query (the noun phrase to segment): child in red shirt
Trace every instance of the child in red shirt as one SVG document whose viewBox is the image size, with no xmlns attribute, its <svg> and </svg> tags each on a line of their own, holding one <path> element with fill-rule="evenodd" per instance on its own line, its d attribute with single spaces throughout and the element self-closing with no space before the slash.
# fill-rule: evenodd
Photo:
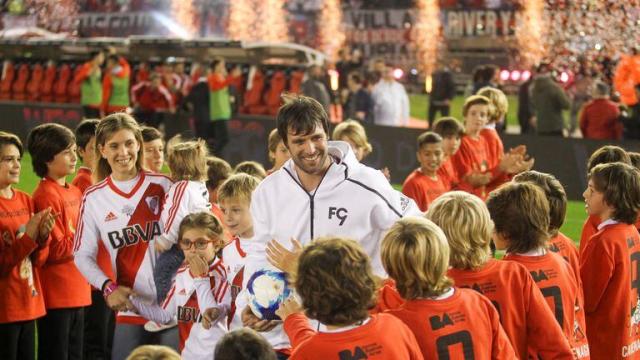
<svg viewBox="0 0 640 360">
<path fill-rule="evenodd" d="M 48 255 L 40 273 L 43 292 L 47 314 L 38 321 L 39 336 L 38 343 L 39 358 L 62 359 L 83 357 L 84 307 L 91 304 L 90 287 L 88 283 L 75 266 L 73 253 L 74 239 L 82 194 L 78 188 L 66 182 L 66 177 L 74 173 L 77 159 L 76 152 L 76 140 L 72 131 L 60 124 L 50 123 L 40 125 L 32 129 L 28 137 L 28 149 L 31 155 L 35 174 L 42 178 L 33 194 L 34 210 L 39 211 L 49 208 L 56 214 L 56 221 L 51 233 Z"/>
<path fill-rule="evenodd" d="M 598 217 L 603 220 L 598 227 L 598 232 L 590 238 L 581 255 L 580 270 L 583 284 L 588 338 L 593 359 L 636 358 L 640 357 L 640 332 L 638 283 L 640 283 L 640 236 L 634 225 L 640 206 L 640 171 L 629 165 L 621 163 L 599 164 L 589 172 L 588 187 L 583 194 L 589 215 Z"/>
<path fill-rule="evenodd" d="M 77 151 L 78 156 L 83 164 L 79 167 L 76 175 L 71 182 L 71 184 L 77 187 L 83 194 L 88 187 L 94 185 L 93 176 L 93 169 L 95 165 L 95 158 L 96 154 L 95 143 L 95 131 L 99 120 L 95 119 L 88 119 L 83 121 L 76 127 L 75 132 Z"/>
<path fill-rule="evenodd" d="M 384 268 L 391 278 L 395 280 L 398 291 L 407 302 L 398 309 L 393 309 L 388 312 L 400 319 L 413 331 L 425 359 L 437 353 L 439 358 L 514 359 L 516 355 L 508 338 L 500 324 L 499 315 L 489 299 L 472 290 L 455 287 L 446 275 L 449 264 L 449 247 L 444 233 L 432 222 L 425 218 L 402 218 L 391 227 L 382 242 L 381 256 Z"/>
<path fill-rule="evenodd" d="M 528 182 L 518 183 L 512 182 L 491 193 L 487 201 L 487 206 L 495 226 L 494 239 L 497 249 L 506 250 L 505 260 L 510 260 L 523 264 L 531 274 L 536 284 L 540 288 L 571 346 L 576 359 L 589 359 L 589 346 L 587 342 L 581 289 L 575 273 L 569 265 L 561 256 L 546 249 L 549 237 L 549 204 L 543 191 L 536 185 Z M 530 354 L 535 357 L 536 352 L 531 350 Z"/>
<path fill-rule="evenodd" d="M 417 142 L 417 150 L 416 154 L 420 167 L 412 172 L 405 180 L 401 191 L 407 196 L 414 199 L 421 211 L 426 211 L 430 203 L 445 192 L 449 190 L 448 185 L 442 177 L 438 175 L 438 171 L 441 166 L 444 159 L 443 140 L 438 134 L 431 132 L 425 132 L 418 137 Z"/>
<path fill-rule="evenodd" d="M 620 147 L 611 145 L 606 145 L 596 150 L 589 159 L 587 165 L 587 171 L 591 171 L 596 165 L 608 163 L 619 162 L 631 165 L 631 159 L 628 153 Z M 580 241 L 579 252 L 582 254 L 589 239 L 598 231 L 597 227 L 601 223 L 601 219 L 594 215 L 589 215 L 583 226 Z"/>
<path fill-rule="evenodd" d="M 35 359 L 36 319 L 45 314 L 44 299 L 40 281 L 40 267 L 47 255 L 49 234 L 55 220 L 50 208 L 33 215 L 34 209 L 30 196 L 11 187 L 19 182 L 21 166 L 20 162 L 23 152 L 22 144 L 16 135 L 0 131 L 0 287 L 4 290 L 0 300 L 0 358 L 10 360 Z"/>
<path fill-rule="evenodd" d="M 497 261 L 490 257 L 490 243 L 493 231 L 493 226 L 486 206 L 479 198 L 464 192 L 456 191 L 445 194 L 435 201 L 425 215 L 442 229 L 446 236 L 451 250 L 449 276 L 453 279 L 456 286 L 470 288 L 486 296 L 498 310 L 501 323 L 519 359 L 527 359 L 529 348 L 534 349 L 544 358 L 565 359 L 574 359 L 569 344 L 540 291 L 536 286 L 532 277 L 524 266 L 510 261 Z"/>
<path fill-rule="evenodd" d="M 281 306 L 277 313 L 284 321 L 284 329 L 291 341 L 292 349 L 291 359 L 339 359 L 350 358 L 385 359 L 423 359 L 420 349 L 413 334 L 400 320 L 389 314 L 369 315 L 368 310 L 375 305 L 376 289 L 376 281 L 373 276 L 369 258 L 355 241 L 339 238 L 325 238 L 316 240 L 305 247 L 299 257 L 295 285 L 296 290 L 302 301 L 305 313 L 310 317 L 319 321 L 318 332 L 310 328 L 308 321 L 305 315 L 298 311 L 299 305 L 291 298 Z"/>
<path fill-rule="evenodd" d="M 438 171 L 438 176 L 442 178 L 445 182 L 450 190 L 457 188 L 459 181 L 458 175 L 453 165 L 452 158 L 459 148 L 461 143 L 461 139 L 464 134 L 464 129 L 458 120 L 452 117 L 444 117 L 439 119 L 435 122 L 433 131 L 438 134 L 443 138 L 442 145 L 443 143 L 444 159 L 442 164 Z"/>
</svg>

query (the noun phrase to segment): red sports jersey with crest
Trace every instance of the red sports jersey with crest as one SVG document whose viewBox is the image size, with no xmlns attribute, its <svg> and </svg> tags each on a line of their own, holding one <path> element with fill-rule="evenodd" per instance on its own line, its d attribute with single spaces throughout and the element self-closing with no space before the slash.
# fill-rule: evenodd
<svg viewBox="0 0 640 360">
<path fill-rule="evenodd" d="M 39 247 L 35 240 L 25 234 L 25 226 L 33 214 L 34 208 L 30 197 L 25 193 L 14 189 L 11 200 L 0 196 L 0 259 L 0 287 L 2 291 L 0 298 L 0 323 L 7 323 L 32 320 L 45 315 L 44 299 L 42 293 L 38 268 L 44 261 L 48 247 Z"/>
<path fill-rule="evenodd" d="M 595 235 L 590 238 L 581 256 L 580 268 L 584 292 L 587 332 L 592 359 L 640 359 L 640 300 L 637 292 L 640 287 L 640 236 L 634 225 L 607 221 Z"/>
<path fill-rule="evenodd" d="M 291 341 L 293 348 L 290 360 L 309 359 L 325 359 L 329 360 L 358 359 L 398 359 L 419 360 L 423 359 L 419 346 L 411 330 L 396 317 L 386 313 L 371 315 L 367 322 L 347 330 L 336 332 L 316 332 L 309 327 L 309 321 L 301 312 L 287 317 L 284 322 L 284 329 Z"/>
<path fill-rule="evenodd" d="M 568 341 L 565 337 L 552 312 L 549 308 L 544 297 L 536 285 L 532 277 L 524 266 L 512 261 L 500 261 L 491 259 L 482 267 L 476 270 L 470 270 L 450 269 L 448 273 L 458 287 L 470 288 L 486 296 L 493 304 L 500 315 L 501 323 L 516 353 L 520 359 L 527 359 L 529 346 L 538 352 L 543 359 L 551 358 L 556 359 L 573 359 L 573 355 Z"/>
<path fill-rule="evenodd" d="M 232 330 L 243 327 L 240 314 L 246 305 L 246 301 L 238 296 L 242 291 L 244 268 L 246 257 L 246 250 L 250 243 L 250 240 L 236 237 L 222 249 L 222 258 L 226 268 L 227 280 L 230 285 L 230 298 L 229 325 L 229 329 Z"/>
<path fill-rule="evenodd" d="M 99 241 L 103 243 L 110 257 L 118 284 L 131 288 L 138 296 L 149 299 L 156 299 L 156 291 L 153 278 L 153 271 L 157 255 L 153 242 L 161 234 L 160 219 L 164 197 L 171 184 L 171 180 L 166 176 L 145 171 L 140 171 L 136 179 L 132 180 L 133 184 L 130 191 L 124 192 L 117 187 L 111 177 L 89 188 L 84 196 L 80 211 L 80 218 L 75 240 L 75 261 L 80 271 L 94 287 L 101 289 L 108 279 L 107 275 L 97 266 L 96 259 Z M 121 323 L 144 324 L 146 320 L 131 312 L 119 312 L 116 321 Z"/>
<path fill-rule="evenodd" d="M 510 360 L 515 358 L 515 353 L 509 339 L 500 324 L 499 315 L 495 308 L 487 298 L 470 289 L 452 288 L 450 296 L 442 299 L 429 299 L 409 300 L 401 307 L 387 312 L 402 320 L 413 332 L 425 358 L 429 358 L 436 354 L 438 359 L 501 359 Z"/>
<path fill-rule="evenodd" d="M 589 359 L 589 348 L 586 335 L 585 322 L 585 316 L 581 291 L 575 273 L 568 263 L 558 254 L 547 251 L 544 255 L 532 256 L 513 254 L 507 254 L 504 259 L 517 262 L 525 266 L 529 271 L 538 287 L 544 296 L 558 323 L 562 326 L 563 332 L 568 340 L 577 359 Z"/>
<path fill-rule="evenodd" d="M 402 193 L 413 199 L 419 207 L 421 211 L 426 211 L 430 203 L 431 203 L 438 197 L 449 190 L 448 184 L 441 176 L 437 175 L 435 179 L 422 173 L 421 169 L 416 169 L 406 178 L 402 188 Z"/>
<path fill-rule="evenodd" d="M 91 304 L 90 287 L 87 281 L 78 270 L 74 262 L 73 247 L 82 195 L 79 189 L 69 184 L 61 185 L 49 177 L 45 177 L 39 183 L 33 194 L 34 207 L 36 212 L 49 208 L 57 215 L 54 226 L 51 231 L 51 237 L 47 259 L 40 272 L 41 283 L 47 309 L 81 307 Z"/>
<path fill-rule="evenodd" d="M 475 195 L 484 200 L 488 195 L 486 186 L 475 187 L 466 181 L 465 177 L 473 173 L 485 173 L 489 171 L 491 162 L 489 156 L 485 139 L 482 136 L 475 139 L 469 136 L 462 136 L 461 143 L 459 150 L 451 157 L 455 170 L 459 177 L 460 181 L 457 188 Z"/>
<path fill-rule="evenodd" d="M 164 324 L 171 322 L 173 318 L 177 318 L 180 340 L 180 347 L 182 358 L 193 360 L 209 360 L 213 358 L 213 353 L 217 342 L 227 331 L 227 323 L 225 315 L 226 306 L 222 305 L 228 302 L 228 290 L 229 286 L 226 280 L 225 264 L 219 259 L 217 259 L 210 265 L 208 274 L 201 277 L 195 277 L 191 274 L 187 265 L 183 265 L 178 271 L 173 284 L 161 306 L 145 304 L 135 297 L 131 298 L 134 305 L 145 318 Z M 204 329 L 201 324 L 202 318 L 201 314 L 206 310 L 214 307 L 220 308 L 222 314 L 218 321 L 208 330 Z"/>
</svg>

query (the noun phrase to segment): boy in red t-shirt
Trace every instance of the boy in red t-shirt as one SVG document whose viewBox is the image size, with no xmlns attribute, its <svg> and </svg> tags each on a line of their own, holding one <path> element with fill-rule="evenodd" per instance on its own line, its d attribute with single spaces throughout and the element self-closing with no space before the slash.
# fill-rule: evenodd
<svg viewBox="0 0 640 360">
<path fill-rule="evenodd" d="M 589 215 L 602 219 L 597 232 L 590 238 L 581 255 L 580 270 L 583 284 L 588 338 L 593 359 L 630 358 L 639 358 L 640 330 L 640 304 L 638 292 L 640 281 L 640 236 L 634 225 L 640 206 L 640 170 L 622 162 L 596 165 L 589 173 L 588 186 L 583 195 Z"/>
<path fill-rule="evenodd" d="M 76 150 L 76 140 L 72 131 L 60 124 L 50 123 L 40 125 L 32 129 L 28 136 L 28 149 L 31 155 L 34 171 L 41 179 L 33 194 L 34 208 L 36 212 L 49 208 L 56 214 L 56 220 L 51 233 L 48 255 L 40 273 L 43 292 L 47 314 L 38 321 L 39 334 L 38 339 L 39 358 L 58 359 L 83 358 L 84 307 L 91 304 L 90 287 L 88 283 L 75 266 L 73 253 L 74 239 L 82 194 L 78 188 L 66 182 L 66 177 L 74 173 L 77 159 Z"/>
<path fill-rule="evenodd" d="M 93 176 L 93 169 L 95 166 L 96 149 L 95 148 L 95 132 L 99 119 L 88 119 L 83 121 L 76 127 L 75 132 L 77 151 L 78 156 L 82 162 L 82 166 L 79 167 L 76 175 L 71 182 L 71 184 L 77 187 L 83 194 L 88 187 L 94 185 Z"/>
<path fill-rule="evenodd" d="M 414 335 L 400 320 L 389 314 L 380 314 L 370 315 L 368 310 L 374 307 L 376 298 L 376 281 L 373 275 L 369 258 L 356 241 L 336 237 L 317 239 L 303 249 L 299 257 L 295 280 L 295 288 L 304 305 L 304 311 L 309 317 L 319 321 L 318 332 L 311 328 L 307 317 L 299 311 L 299 306 L 292 297 L 284 303 L 276 313 L 284 320 L 284 329 L 292 343 L 292 354 L 290 359 L 341 359 L 345 358 L 390 359 L 424 359 Z"/>
<path fill-rule="evenodd" d="M 2 291 L 0 298 L 0 358 L 10 360 L 35 360 L 36 319 L 46 314 L 40 280 L 40 267 L 47 255 L 49 234 L 55 220 L 50 208 L 33 215 L 33 204 L 28 194 L 12 188 L 19 182 L 21 166 L 20 162 L 23 152 L 22 144 L 17 136 L 0 130 L 0 287 Z"/>
<path fill-rule="evenodd" d="M 504 259 L 520 263 L 526 267 L 544 296 L 557 321 L 561 326 L 565 336 L 568 340 L 577 359 L 589 359 L 589 350 L 586 335 L 582 294 L 575 272 L 561 256 L 547 250 L 549 222 L 549 204 L 543 191 L 536 185 L 528 182 L 518 183 L 512 182 L 503 186 L 491 193 L 487 201 L 487 207 L 495 226 L 494 239 L 497 249 L 507 251 Z M 531 350 L 530 354 L 535 358 L 536 352 Z"/>
<path fill-rule="evenodd" d="M 417 142 L 417 150 L 416 154 L 420 167 L 412 172 L 405 180 L 401 191 L 407 196 L 414 199 L 421 211 L 426 211 L 430 203 L 449 189 L 448 185 L 442 177 L 437 173 L 444 159 L 443 144 L 443 140 L 441 136 L 432 132 L 425 132 L 418 137 Z"/>
<path fill-rule="evenodd" d="M 381 255 L 383 266 L 391 278 L 395 280 L 398 291 L 406 301 L 403 306 L 387 311 L 403 321 L 413 332 L 426 359 L 437 353 L 439 358 L 507 359 L 514 359 L 516 355 L 510 342 L 500 323 L 499 314 L 490 300 L 473 290 L 455 287 L 446 274 L 449 264 L 449 248 L 444 232 L 428 219 L 408 217 L 400 220 L 391 227 L 382 242 Z"/>
<path fill-rule="evenodd" d="M 600 164 L 619 162 L 631 165 L 631 159 L 628 153 L 620 147 L 611 145 L 607 145 L 598 149 L 592 154 L 587 163 L 587 171 L 591 171 L 596 166 Z M 598 230 L 597 228 L 601 221 L 599 217 L 589 214 L 588 218 L 586 219 L 582 229 L 579 250 L 580 254 L 582 254 L 589 240 Z"/>
<path fill-rule="evenodd" d="M 493 232 L 493 225 L 485 204 L 477 197 L 461 191 L 455 191 L 443 195 L 432 204 L 425 216 L 442 229 L 446 236 L 451 250 L 449 275 L 457 286 L 472 289 L 484 295 L 494 304 L 500 315 L 500 321 L 519 359 L 527 359 L 529 349 L 535 349 L 542 358 L 574 359 L 568 342 L 532 277 L 524 266 L 510 261 L 500 261 L 492 259 L 489 245 Z"/>
<path fill-rule="evenodd" d="M 553 252 L 560 254 L 570 265 L 577 277 L 580 285 L 581 283 L 579 276 L 579 257 L 578 250 L 571 239 L 559 231 L 563 224 L 565 219 L 567 204 L 567 199 L 565 191 L 562 185 L 553 175 L 534 171 L 527 171 L 514 176 L 513 181 L 518 183 L 529 182 L 537 186 L 544 191 L 549 204 L 549 227 L 548 232 L 551 237 L 548 243 L 548 249 Z"/>
<path fill-rule="evenodd" d="M 438 174 L 448 185 L 449 190 L 456 189 L 459 182 L 459 177 L 453 165 L 452 160 L 453 155 L 458 151 L 461 143 L 461 139 L 464 134 L 464 129 L 458 120 L 452 117 L 444 117 L 437 120 L 434 124 L 433 131 L 443 138 L 442 144 L 443 142 L 444 159 L 442 165 L 438 170 Z"/>
</svg>

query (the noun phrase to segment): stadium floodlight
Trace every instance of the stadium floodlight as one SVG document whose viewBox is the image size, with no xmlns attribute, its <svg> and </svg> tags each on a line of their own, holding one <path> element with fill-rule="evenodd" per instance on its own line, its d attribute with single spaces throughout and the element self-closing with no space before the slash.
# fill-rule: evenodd
<svg viewBox="0 0 640 360">
<path fill-rule="evenodd" d="M 509 70 L 505 69 L 502 69 L 500 73 L 500 78 L 502 81 L 506 81 L 509 80 L 510 74 Z"/>
<path fill-rule="evenodd" d="M 527 81 L 531 76 L 531 72 L 527 70 L 526 70 L 522 72 L 521 78 L 523 81 Z"/>
<path fill-rule="evenodd" d="M 399 68 L 395 68 L 393 71 L 393 75 L 396 80 L 398 80 L 403 77 L 404 73 L 404 71 L 403 70 Z"/>
<path fill-rule="evenodd" d="M 517 81 L 521 79 L 521 72 L 518 70 L 513 70 L 510 75 L 511 80 L 513 81 Z"/>
</svg>

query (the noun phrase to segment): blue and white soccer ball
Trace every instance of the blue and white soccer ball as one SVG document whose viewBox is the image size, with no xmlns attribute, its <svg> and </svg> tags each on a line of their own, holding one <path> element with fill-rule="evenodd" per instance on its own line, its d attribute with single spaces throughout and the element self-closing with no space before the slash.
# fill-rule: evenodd
<svg viewBox="0 0 640 360">
<path fill-rule="evenodd" d="M 291 290 L 287 281 L 285 273 L 273 270 L 263 269 L 254 273 L 247 282 L 248 300 L 249 306 L 254 314 L 261 319 L 272 320 L 281 320 L 275 313 L 281 303 L 291 295 Z"/>
</svg>

